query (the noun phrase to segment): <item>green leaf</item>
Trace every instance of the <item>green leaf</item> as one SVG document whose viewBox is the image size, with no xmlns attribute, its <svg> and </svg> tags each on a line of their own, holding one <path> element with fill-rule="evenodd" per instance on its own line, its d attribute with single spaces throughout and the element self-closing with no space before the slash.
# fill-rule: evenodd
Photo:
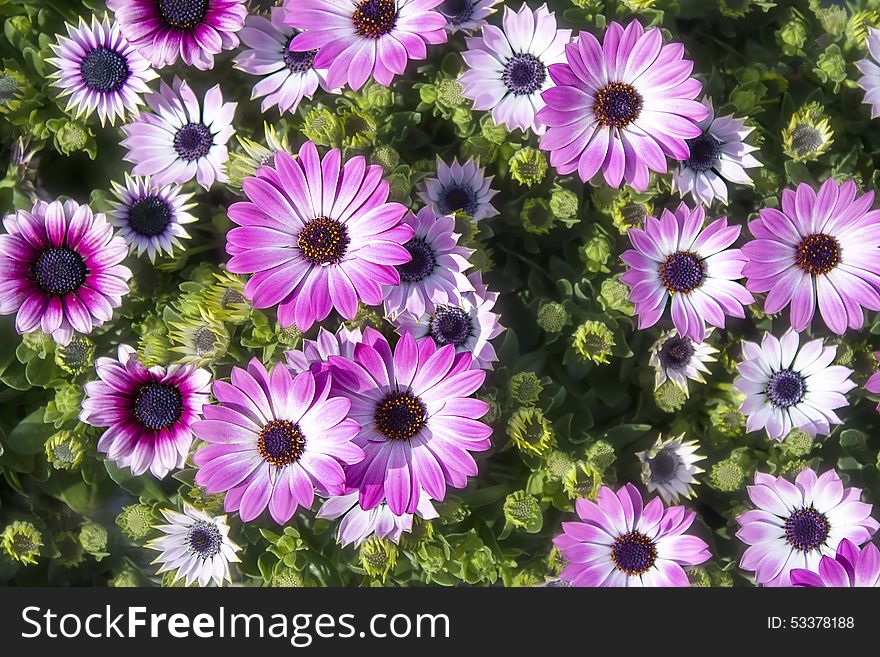
<svg viewBox="0 0 880 657">
<path fill-rule="evenodd" d="M 11 451 L 21 454 L 28 455 L 35 454 L 43 450 L 47 439 L 55 432 L 53 425 L 43 423 L 44 410 L 40 408 L 23 419 L 10 433 L 7 440 L 7 445 Z"/>
<path fill-rule="evenodd" d="M 122 469 L 116 466 L 115 463 L 109 460 L 105 460 L 104 465 L 110 478 L 120 486 L 136 497 L 157 501 L 167 501 L 167 496 L 155 479 L 148 475 L 144 475 L 137 477 L 133 476 L 128 468 Z"/>
</svg>

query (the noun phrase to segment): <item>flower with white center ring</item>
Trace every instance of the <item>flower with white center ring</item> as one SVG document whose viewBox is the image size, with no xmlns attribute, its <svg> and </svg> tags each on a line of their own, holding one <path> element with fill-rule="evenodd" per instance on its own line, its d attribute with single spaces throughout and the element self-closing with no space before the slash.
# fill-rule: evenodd
<svg viewBox="0 0 880 657">
<path fill-rule="evenodd" d="M 655 389 L 659 388 L 668 379 L 688 393 L 688 379 L 702 383 L 706 383 L 702 373 L 710 373 L 705 364 L 718 361 L 714 356 L 719 351 L 705 341 L 695 342 L 688 337 L 679 335 L 677 331 L 666 331 L 655 343 L 652 347 L 649 363 L 655 370 Z M 711 329 L 707 334 L 707 338 L 711 333 Z"/>
</svg>

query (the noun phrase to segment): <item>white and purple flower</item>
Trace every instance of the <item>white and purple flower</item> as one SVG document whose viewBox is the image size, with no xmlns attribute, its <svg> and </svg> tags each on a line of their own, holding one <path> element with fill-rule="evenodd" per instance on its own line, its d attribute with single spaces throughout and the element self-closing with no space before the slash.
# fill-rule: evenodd
<svg viewBox="0 0 880 657">
<path fill-rule="evenodd" d="M 433 207 L 435 213 L 439 216 L 454 214 L 460 210 L 477 221 L 497 215 L 498 211 L 491 203 L 492 198 L 499 192 L 490 188 L 494 177 L 485 175 L 485 169 L 480 167 L 473 158 L 460 165 L 456 157 L 450 166 L 437 157 L 437 176 L 423 181 L 419 195 L 424 203 Z"/>
</svg>

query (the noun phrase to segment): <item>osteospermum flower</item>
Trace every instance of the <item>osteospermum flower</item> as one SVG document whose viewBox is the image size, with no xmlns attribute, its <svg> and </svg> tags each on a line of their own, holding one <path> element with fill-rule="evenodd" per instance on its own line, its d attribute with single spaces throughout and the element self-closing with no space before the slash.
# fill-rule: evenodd
<svg viewBox="0 0 880 657">
<path fill-rule="evenodd" d="M 816 572 L 823 555 L 833 556 L 836 548 L 842 540 L 847 539 L 860 546 L 870 539 L 880 525 L 871 516 L 872 506 L 860 501 L 861 488 L 845 488 L 835 470 L 829 470 L 818 477 L 816 472 L 808 467 L 797 476 L 795 483 L 763 473 L 756 473 L 754 486 L 748 486 L 748 494 L 756 509 L 745 512 L 736 519 L 740 526 L 737 537 L 749 546 L 741 558 L 740 567 L 755 574 L 756 583 L 768 586 L 790 586 L 791 572 L 796 567 Z"/>
<path fill-rule="evenodd" d="M 130 292 L 127 282 L 133 275 L 128 268 L 120 264 L 129 250 L 121 237 L 115 237 L 103 214 L 93 214 L 89 207 L 69 200 L 49 203 L 38 201 L 30 212 L 18 211 L 5 217 L 3 221 L 7 234 L 0 236 L 0 314 L 16 314 L 16 329 L 21 335 L 40 329 L 62 345 L 70 343 L 74 330 L 85 335 L 112 318 L 113 310 L 121 305 L 123 296 Z"/>
<path fill-rule="evenodd" d="M 457 305 L 461 300 L 461 295 L 474 289 L 464 272 L 473 265 L 467 260 L 472 252 L 458 245 L 459 234 L 455 233 L 455 219 L 451 216 L 437 216 L 431 207 L 425 207 L 416 214 L 408 213 L 402 222 L 413 228 L 414 235 L 404 246 L 411 256 L 411 261 L 397 266 L 400 279 L 400 285 L 385 287 L 384 305 L 386 314 L 392 318 L 404 311 L 419 316 L 427 312 L 432 313 L 438 305 Z"/>
<path fill-rule="evenodd" d="M 660 499 L 656 497 L 643 507 L 643 497 L 632 484 L 627 484 L 615 492 L 604 485 L 599 491 L 597 503 L 587 499 L 577 499 L 574 505 L 581 522 L 563 522 L 563 533 L 554 538 L 554 543 L 560 550 L 567 563 L 560 577 L 577 587 L 622 587 L 639 586 L 662 587 L 686 587 L 690 585 L 683 566 L 699 565 L 711 557 L 706 542 L 684 533 L 692 524 L 696 514 L 678 505 L 665 509 Z"/>
<path fill-rule="evenodd" d="M 286 362 L 296 374 L 309 369 L 315 364 L 326 364 L 331 355 L 342 356 L 349 359 L 353 357 L 355 346 L 362 341 L 362 331 L 358 328 L 350 329 L 341 324 L 336 333 L 332 333 L 324 328 L 320 328 L 318 335 L 315 340 L 303 340 L 302 349 L 285 351 Z"/>
<path fill-rule="evenodd" d="M 443 0 L 284 0 L 285 23 L 304 32 L 294 37 L 289 49 L 300 52 L 318 50 L 313 63 L 316 67 L 328 69 L 327 78 L 331 88 L 338 88 L 347 83 L 357 91 L 371 76 L 382 85 L 389 86 L 395 75 L 403 74 L 409 59 L 421 60 L 427 57 L 426 45 L 447 42 L 446 17 L 434 10 Z"/>
<path fill-rule="evenodd" d="M 492 428 L 478 421 L 490 408 L 485 402 L 470 397 L 485 380 L 485 372 L 471 368 L 470 354 L 456 354 L 452 344 L 437 348 L 433 340 L 427 339 L 418 344 L 409 332 L 400 338 L 393 353 L 386 339 L 374 329 L 367 328 L 361 344 L 356 346 L 353 360 L 333 355 L 329 359 L 335 395 L 352 399 L 351 415 L 362 427 L 355 441 L 366 453 L 364 460 L 346 469 L 348 489 L 358 488 L 360 507 L 369 511 L 385 500 L 393 514 L 415 513 L 424 496 L 440 501 L 445 498 L 447 487 L 463 488 L 478 469 L 471 453 L 489 449 Z"/>
<path fill-rule="evenodd" d="M 782 192 L 782 209 L 762 208 L 758 219 L 748 225 L 755 239 L 741 249 L 749 259 L 743 268 L 747 289 L 754 292 L 768 292 L 763 311 L 769 314 L 778 313 L 790 304 L 790 321 L 794 331 L 802 331 L 810 325 L 817 307 L 826 327 L 838 334 L 843 334 L 847 328 L 860 329 L 864 322 L 863 308 L 880 311 L 880 211 L 871 210 L 875 194 L 869 191 L 856 199 L 857 188 L 852 180 L 840 184 L 830 177 L 817 192 L 804 182 L 795 190 L 787 189 Z"/>
<path fill-rule="evenodd" d="M 99 358 L 95 366 L 99 380 L 86 384 L 80 420 L 93 426 L 108 427 L 96 446 L 120 467 L 129 467 L 136 477 L 148 470 L 160 480 L 173 470 L 183 467 L 193 440 L 192 426 L 199 419 L 204 405 L 209 403 L 210 372 L 187 365 L 173 364 L 166 369 L 157 365 L 148 369 L 139 361 L 134 349 L 126 345 L 119 345 L 117 359 Z"/>
<path fill-rule="evenodd" d="M 352 402 L 344 398 L 329 398 L 331 382 L 326 373 L 303 372 L 294 376 L 285 365 L 277 363 L 270 374 L 258 360 L 252 359 L 247 369 L 233 368 L 230 383 L 215 381 L 212 391 L 220 406 L 205 406 L 203 420 L 193 426 L 196 435 L 209 444 L 199 449 L 193 459 L 198 468 L 195 481 L 209 493 L 225 493 L 225 510 L 238 512 L 244 522 L 256 519 L 268 506 L 271 517 L 280 524 L 286 523 L 300 506 L 310 509 L 316 491 L 323 496 L 343 494 L 345 481 L 343 465 L 350 465 L 362 459 L 364 452 L 352 440 L 358 433 L 360 425 L 347 417 Z"/>
<path fill-rule="evenodd" d="M 671 297 L 671 316 L 678 333 L 701 343 L 707 335 L 706 323 L 723 329 L 727 315 L 740 318 L 745 316 L 743 305 L 754 302 L 752 295 L 736 281 L 741 275 L 745 257 L 739 249 L 729 249 L 740 235 L 740 225 L 728 226 L 726 217 L 718 218 L 703 230 L 704 210 L 699 206 L 692 210 L 683 203 L 673 212 L 665 209 L 659 219 L 647 216 L 644 229 L 632 228 L 626 233 L 635 248 L 622 253 L 621 259 L 629 268 L 620 280 L 632 287 L 629 298 L 636 306 L 640 330 L 658 323 Z"/>
<path fill-rule="evenodd" d="M 491 203 L 491 199 L 499 192 L 490 188 L 493 176 L 485 177 L 485 168 L 480 168 L 473 158 L 460 165 L 456 157 L 450 167 L 437 156 L 437 177 L 428 179 L 422 183 L 419 195 L 425 204 L 432 206 L 437 215 L 447 215 L 462 211 L 476 221 L 497 215 L 498 212 Z"/>
<path fill-rule="evenodd" d="M 753 185 L 752 181 L 746 169 L 763 166 L 751 153 L 759 149 L 743 141 L 755 128 L 745 126 L 744 120 L 735 118 L 731 115 L 720 117 L 715 116 L 711 100 L 706 98 L 703 102 L 709 112 L 708 116 L 697 124 L 703 132 L 700 136 L 688 140 L 689 157 L 681 163 L 673 175 L 673 187 L 683 196 L 689 193 L 696 202 L 709 206 L 716 198 L 725 204 L 729 201 L 726 181 L 746 185 Z"/>
<path fill-rule="evenodd" d="M 668 331 L 663 334 L 652 347 L 649 363 L 655 370 L 655 390 L 669 380 L 687 392 L 689 379 L 705 384 L 703 373 L 708 373 L 707 363 L 716 362 L 714 355 L 719 351 L 706 342 L 695 342 L 688 337 L 679 335 L 676 331 Z"/>
<path fill-rule="evenodd" d="M 299 52 L 290 50 L 290 44 L 297 32 L 284 24 L 284 8 L 272 7 L 270 19 L 256 15 L 249 15 L 240 34 L 241 39 L 248 48 L 242 51 L 235 59 L 235 68 L 262 78 L 252 89 L 251 99 L 262 98 L 261 110 L 265 112 L 276 105 L 281 113 L 295 110 L 304 97 L 310 99 L 320 84 L 327 90 L 326 69 L 315 69 L 314 62 L 317 50 Z"/>
<path fill-rule="evenodd" d="M 413 235 L 413 228 L 401 221 L 407 209 L 399 203 L 388 203 L 389 185 L 382 178 L 383 168 L 374 165 L 368 166 L 360 155 L 342 163 L 339 149 L 329 151 L 322 161 L 313 142 L 306 142 L 300 149 L 298 159 L 282 151 L 276 155 L 273 167 L 261 167 L 255 176 L 242 181 L 248 201 L 230 205 L 229 216 L 238 226 L 227 234 L 227 251 L 232 257 L 227 266 L 232 273 L 254 273 L 245 288 L 245 295 L 258 309 L 278 305 L 278 319 L 282 326 L 296 325 L 302 332 L 327 316 L 334 307 L 345 319 L 354 319 L 360 301 L 370 305 L 382 304 L 382 285 L 398 285 L 401 279 L 395 266 L 408 262 L 412 256 L 403 246 Z"/>
<path fill-rule="evenodd" d="M 357 491 L 344 495 L 330 498 L 324 502 L 315 517 L 333 520 L 341 518 L 337 531 L 337 541 L 342 546 L 353 545 L 358 546 L 369 537 L 373 535 L 398 543 L 403 533 L 412 531 L 413 521 L 415 516 L 425 519 L 432 519 L 439 516 L 427 496 L 421 497 L 415 513 L 393 514 L 386 502 L 366 511 L 359 505 Z"/>
<path fill-rule="evenodd" d="M 131 251 L 140 256 L 146 253 L 152 263 L 158 254 L 172 255 L 175 248 L 182 248 L 181 239 L 190 239 L 189 235 L 183 226 L 198 219 L 189 212 L 196 206 L 190 202 L 192 195 L 183 193 L 181 188 L 175 185 L 157 186 L 148 178 L 131 177 L 126 173 L 124 186 L 114 181 L 112 185 L 117 201 L 109 201 L 115 209 L 110 212 L 109 219 L 129 246 Z"/>
<path fill-rule="evenodd" d="M 492 311 L 497 300 L 498 293 L 490 292 L 483 283 L 479 272 L 474 272 L 468 278 L 472 291 L 462 293 L 460 302 L 443 305 L 439 304 L 431 311 L 416 315 L 405 312 L 396 316 L 392 321 L 399 334 L 411 333 L 418 341 L 429 338 L 439 345 L 454 345 L 457 353 L 471 353 L 473 367 L 484 369 L 491 369 L 494 362 L 498 360 L 496 353 L 491 341 L 505 329 L 499 322 L 499 315 Z"/>
<path fill-rule="evenodd" d="M 625 29 L 615 21 L 609 25 L 601 45 L 591 33 L 583 32 L 565 49 L 567 62 L 549 67 L 549 75 L 556 84 L 542 93 L 545 104 L 537 118 L 550 128 L 539 142 L 542 148 L 551 152 L 550 160 L 561 175 L 576 171 L 583 182 L 589 181 L 602 169 L 606 183 L 617 188 L 624 179 L 636 190 L 643 191 L 647 188 L 650 170 L 662 173 L 667 171 L 667 157 L 685 161 L 691 155 L 686 140 L 699 137 L 703 130 L 696 124 L 708 115 L 708 109 L 694 98 L 701 92 L 701 83 L 690 76 L 693 63 L 682 58 L 684 47 L 678 43 L 663 45 L 659 27 L 645 31 L 639 21 L 633 21 Z"/>
<path fill-rule="evenodd" d="M 172 88 L 163 82 L 159 91 L 151 93 L 146 99 L 153 113 L 142 113 L 138 120 L 123 127 L 127 137 L 122 143 L 128 150 L 124 160 L 134 163 L 133 171 L 134 175 L 149 175 L 157 185 L 187 182 L 195 178 L 202 187 L 209 189 L 215 181 L 226 182 L 225 164 L 228 158 L 227 142 L 235 132 L 232 122 L 237 103 L 224 103 L 219 85 L 207 90 L 202 106 L 187 83 L 175 77 Z"/>
<path fill-rule="evenodd" d="M 761 344 L 743 341 L 743 362 L 737 366 L 740 374 L 733 385 L 747 396 L 739 410 L 748 417 L 746 430 L 753 431 L 765 428 L 769 437 L 781 441 L 794 428 L 801 429 L 813 436 L 830 434 L 831 425 L 842 423 L 834 410 L 849 405 L 844 395 L 856 385 L 850 378 L 852 369 L 832 364 L 837 351 L 835 346 L 824 346 L 822 339 L 810 341 L 799 348 L 799 334 L 790 330 L 780 340 L 766 332 Z"/>
<path fill-rule="evenodd" d="M 871 105 L 871 119 L 880 116 L 880 64 L 880 29 L 871 27 L 866 38 L 869 57 L 858 61 L 856 64 L 863 75 L 858 81 L 859 86 L 865 91 L 864 103 Z"/>
<path fill-rule="evenodd" d="M 876 394 L 880 393 L 880 372 L 874 372 L 865 384 L 865 389 L 870 392 Z M 875 358 L 880 359 L 880 352 L 875 353 Z M 877 409 L 880 413 L 880 405 L 878 405 Z"/>
<path fill-rule="evenodd" d="M 694 464 L 699 461 L 704 460 L 705 456 L 696 453 L 699 446 L 698 441 L 685 441 L 683 435 L 664 440 L 659 436 L 651 448 L 636 454 L 642 465 L 642 479 L 649 493 L 658 492 L 666 504 L 676 504 L 681 496 L 689 500 L 693 495 L 693 485 L 698 484 L 694 475 L 704 473 L 703 469 Z"/>
<path fill-rule="evenodd" d="M 813 571 L 802 568 L 793 568 L 790 572 L 791 585 L 798 587 L 846 587 L 880 587 L 880 550 L 874 543 L 868 543 L 860 548 L 848 539 L 842 539 L 834 556 L 822 555 L 817 570 Z"/>
<path fill-rule="evenodd" d="M 236 33 L 243 27 L 247 11 L 244 0 L 107 0 L 107 7 L 114 11 L 116 20 L 123 34 L 149 60 L 158 68 L 174 64 L 180 57 L 187 64 L 206 71 L 214 67 L 214 55 L 239 46 L 239 41 Z"/>
<path fill-rule="evenodd" d="M 229 527 L 224 516 L 212 517 L 195 508 L 184 505 L 184 514 L 163 508 L 161 512 L 169 524 L 156 525 L 154 528 L 165 534 L 146 543 L 144 547 L 162 552 L 152 563 L 162 564 L 157 573 L 174 572 L 173 583 L 184 577 L 187 586 L 197 582 L 202 588 L 212 581 L 219 587 L 226 581 L 231 582 L 229 563 L 236 563 L 240 561 L 236 553 L 241 549 L 229 537 Z"/>
<path fill-rule="evenodd" d="M 446 30 L 451 34 L 459 31 L 472 32 L 486 23 L 486 19 L 496 11 L 495 7 L 501 0 L 443 0 L 437 9 L 447 20 Z"/>
<path fill-rule="evenodd" d="M 57 57 L 48 58 L 47 62 L 57 69 L 49 77 L 53 85 L 61 90 L 61 98 L 68 97 L 66 111 L 73 111 L 77 117 L 88 116 L 97 111 L 102 126 L 107 122 L 114 124 L 117 118 L 122 119 L 127 113 L 137 114 L 143 101 L 141 94 L 149 92 L 148 82 L 158 77 L 147 61 L 121 35 L 118 24 L 111 25 L 106 14 L 101 22 L 93 15 L 90 26 L 80 17 L 78 26 L 66 25 L 68 37 L 59 37 L 56 43 L 50 46 Z"/>
<path fill-rule="evenodd" d="M 544 124 L 536 118 L 536 113 L 545 106 L 540 94 L 553 84 L 547 74 L 547 66 L 565 61 L 565 47 L 571 38 L 571 30 L 558 30 L 555 14 L 548 11 L 546 4 L 533 11 L 524 3 L 518 13 L 505 6 L 503 20 L 503 30 L 496 26 L 487 24 L 482 27 L 482 36 L 467 38 L 468 49 L 462 55 L 469 68 L 460 78 L 464 96 L 472 100 L 475 110 L 491 110 L 495 124 L 504 125 L 509 129 L 534 130 L 541 134 L 544 130 Z"/>
</svg>

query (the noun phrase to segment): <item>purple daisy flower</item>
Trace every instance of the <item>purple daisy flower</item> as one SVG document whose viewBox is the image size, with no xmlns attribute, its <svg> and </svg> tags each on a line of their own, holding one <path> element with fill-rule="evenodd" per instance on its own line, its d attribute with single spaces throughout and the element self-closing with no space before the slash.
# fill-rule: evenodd
<svg viewBox="0 0 880 657">
<path fill-rule="evenodd" d="M 60 98 L 68 97 L 66 111 L 74 110 L 76 117 L 86 117 L 97 111 L 102 127 L 107 122 L 114 124 L 117 118 L 123 119 L 127 112 L 136 116 L 143 101 L 141 95 L 149 92 L 148 82 L 158 77 L 149 64 L 121 35 L 118 24 L 111 24 L 106 14 L 101 22 L 93 15 L 90 26 L 80 17 L 78 26 L 66 25 L 69 38 L 59 37 L 56 43 L 50 46 L 56 56 L 46 61 L 57 69 L 49 78 L 54 86 L 61 90 Z"/>
<path fill-rule="evenodd" d="M 869 57 L 855 63 L 863 75 L 858 81 L 858 85 L 866 92 L 863 103 L 871 105 L 871 118 L 877 118 L 880 114 L 880 64 L 880 29 L 870 27 L 866 40 Z"/>
<path fill-rule="evenodd" d="M 284 8 L 274 6 L 271 10 L 271 20 L 257 15 L 249 15 L 240 34 L 241 39 L 248 48 L 235 57 L 235 68 L 262 78 L 252 89 L 251 99 L 262 98 L 261 110 L 265 112 L 276 105 L 281 113 L 295 110 L 304 97 L 311 99 L 319 85 L 330 92 L 326 77 L 327 69 L 316 69 L 313 63 L 318 50 L 300 52 L 290 51 L 290 44 L 297 32 L 284 24 Z"/>
<path fill-rule="evenodd" d="M 860 548 L 847 539 L 842 539 L 834 556 L 824 555 L 820 559 L 817 572 L 795 567 L 790 572 L 791 585 L 798 587 L 833 587 L 839 588 L 864 587 L 880 587 L 880 551 L 874 543 L 869 543 Z"/>
<path fill-rule="evenodd" d="M 302 350 L 290 350 L 284 353 L 287 363 L 294 373 L 297 373 L 311 369 L 314 365 L 326 365 L 330 356 L 341 356 L 349 359 L 353 358 L 355 346 L 362 341 L 363 336 L 360 328 L 350 329 L 341 324 L 335 334 L 321 327 L 315 340 L 304 339 Z"/>
<path fill-rule="evenodd" d="M 649 169 L 661 173 L 667 172 L 667 157 L 686 161 L 690 155 L 687 140 L 699 137 L 703 130 L 696 124 L 708 115 L 707 107 L 695 100 L 701 90 L 701 83 L 690 76 L 693 63 L 683 58 L 684 47 L 679 43 L 663 45 L 660 30 L 654 27 L 646 32 L 638 21 L 633 21 L 625 29 L 614 21 L 608 26 L 602 44 L 589 32 L 581 32 L 575 42 L 565 47 L 567 63 L 549 66 L 549 75 L 557 86 L 548 88 L 542 95 L 546 105 L 536 117 L 549 128 L 539 144 L 549 152 L 551 164 L 563 175 L 577 171 L 583 183 L 589 181 L 602 169 L 607 184 L 618 188 L 624 179 L 636 190 L 645 191 L 649 180 Z"/>
<path fill-rule="evenodd" d="M 432 519 L 439 516 L 427 496 L 421 497 L 415 513 L 393 514 L 386 503 L 382 503 L 370 510 L 365 510 L 358 504 L 358 492 L 327 499 L 316 514 L 318 518 L 333 520 L 341 518 L 337 532 L 337 541 L 343 547 L 350 545 L 358 546 L 372 534 L 398 543 L 403 533 L 411 532 L 414 516 L 425 519 Z"/>
<path fill-rule="evenodd" d="M 865 384 L 865 389 L 870 392 L 876 394 L 880 394 L 880 372 L 874 372 Z M 880 362 L 880 352 L 875 352 L 874 356 Z M 880 413 L 880 404 L 877 409 Z"/>
<path fill-rule="evenodd" d="M 487 403 L 469 397 L 484 383 L 485 371 L 471 369 L 470 354 L 457 354 L 451 345 L 436 348 L 433 340 L 425 339 L 418 345 L 411 334 L 403 334 L 393 353 L 386 339 L 374 329 L 367 328 L 362 343 L 356 346 L 353 360 L 333 355 L 329 359 L 335 395 L 351 399 L 351 417 L 359 422 L 362 428 L 355 441 L 366 453 L 364 460 L 346 469 L 347 487 L 359 489 L 359 503 L 364 510 L 371 510 L 385 500 L 393 514 L 416 513 L 423 496 L 443 501 L 448 485 L 458 489 L 466 486 L 468 477 L 479 473 L 471 452 L 484 451 L 490 447 L 491 428 L 477 420 L 488 411 Z"/>
<path fill-rule="evenodd" d="M 438 305 L 431 311 L 416 315 L 405 312 L 396 316 L 392 321 L 398 333 L 402 335 L 410 333 L 420 342 L 428 337 L 440 346 L 454 345 L 457 353 L 470 353 L 473 360 L 471 365 L 475 368 L 491 370 L 498 359 L 491 341 L 505 330 L 499 322 L 499 315 L 492 311 L 497 300 L 498 293 L 490 292 L 483 283 L 479 272 L 475 272 L 467 277 L 474 291 L 463 293 L 458 304 Z"/>
<path fill-rule="evenodd" d="M 209 493 L 225 493 L 225 510 L 238 511 L 242 521 L 254 520 L 268 507 L 271 517 L 280 524 L 286 523 L 300 506 L 310 509 L 316 492 L 324 496 L 343 494 L 345 481 L 344 467 L 362 460 L 364 453 L 352 440 L 359 433 L 360 425 L 347 417 L 352 403 L 344 397 L 329 398 L 331 382 L 327 373 L 303 372 L 294 376 L 284 364 L 276 364 L 271 373 L 256 359 L 252 359 L 247 369 L 233 368 L 230 383 L 215 381 L 212 389 L 219 406 L 204 406 L 204 419 L 193 426 L 195 434 L 209 444 L 200 448 L 193 458 L 198 468 L 195 481 Z"/>
<path fill-rule="evenodd" d="M 155 262 L 156 256 L 164 254 L 172 255 L 175 248 L 182 247 L 180 240 L 191 238 L 183 226 L 198 220 L 190 212 L 196 205 L 190 202 L 192 195 L 183 193 L 181 188 L 175 185 L 159 186 L 153 184 L 150 178 L 136 178 L 125 174 L 125 186 L 112 182 L 114 194 L 118 200 L 109 202 L 115 208 L 110 213 L 109 219 L 129 246 L 131 251 L 140 256 L 146 253 L 151 262 Z"/>
<path fill-rule="evenodd" d="M 227 251 L 232 257 L 227 266 L 232 273 L 254 273 L 245 288 L 245 295 L 258 308 L 278 307 L 278 319 L 282 326 L 294 324 L 303 331 L 327 317 L 333 307 L 346 319 L 354 319 L 360 300 L 369 305 L 380 305 L 383 300 L 382 285 L 398 285 L 400 278 L 395 266 L 408 262 L 411 256 L 404 246 L 413 236 L 413 228 L 401 221 L 407 209 L 399 203 L 388 203 L 389 184 L 382 180 L 383 168 L 374 165 L 368 166 L 360 155 L 342 163 L 339 149 L 329 151 L 322 161 L 313 142 L 305 142 L 296 158 L 285 152 L 276 153 L 273 167 L 262 166 L 255 176 L 243 180 L 243 190 L 250 201 L 232 204 L 228 212 L 230 219 L 239 225 L 227 234 Z"/>
<path fill-rule="evenodd" d="M 532 130 L 539 134 L 544 133 L 545 125 L 536 118 L 536 113 L 545 106 L 540 94 L 553 84 L 547 73 L 547 67 L 565 61 L 565 46 L 571 41 L 571 29 L 558 30 L 555 14 L 548 11 L 546 4 L 533 11 L 524 3 L 518 13 L 505 6 L 503 18 L 503 30 L 487 23 L 482 29 L 482 36 L 466 38 L 468 49 L 462 55 L 469 68 L 460 78 L 464 96 L 473 101 L 474 110 L 491 110 L 495 124 L 504 125 L 509 129 Z"/>
<path fill-rule="evenodd" d="M 434 10 L 443 0 L 285 0 L 286 24 L 304 32 L 294 37 L 289 49 L 300 52 L 319 50 L 313 62 L 316 67 L 328 69 L 327 77 L 331 88 L 340 88 L 347 82 L 356 91 L 372 76 L 379 83 L 388 87 L 395 75 L 403 74 L 409 59 L 422 60 L 427 57 L 426 44 L 438 44 L 447 42 L 446 17 Z"/>
<path fill-rule="evenodd" d="M 186 81 L 175 78 L 171 88 L 162 81 L 159 92 L 152 92 L 146 99 L 153 112 L 141 114 L 138 120 L 122 127 L 127 137 L 121 144 L 129 150 L 124 159 L 134 163 L 133 171 L 134 175 L 150 175 L 156 184 L 185 183 L 195 178 L 206 191 L 216 182 L 226 182 L 225 164 L 228 159 L 227 142 L 235 132 L 231 122 L 238 103 L 224 103 L 219 85 L 212 87 L 206 94 L 202 106 Z"/>
<path fill-rule="evenodd" d="M 826 326 L 835 333 L 842 334 L 849 328 L 859 330 L 864 322 L 863 308 L 875 311 L 880 310 L 880 211 L 871 209 L 875 195 L 872 191 L 856 198 L 857 188 L 851 180 L 841 184 L 830 178 L 822 184 L 818 194 L 805 182 L 795 190 L 787 189 L 782 192 L 782 210 L 766 208 L 760 210 L 760 217 L 748 225 L 755 239 L 743 246 L 743 252 L 749 259 L 743 270 L 747 289 L 754 292 L 768 292 L 763 311 L 769 314 L 778 313 L 790 304 L 791 327 L 800 333 L 810 325 L 817 307 Z"/>
<path fill-rule="evenodd" d="M 800 568 L 816 572 L 823 555 L 833 556 L 835 547 L 845 538 L 858 545 L 867 542 L 880 526 L 871 516 L 872 506 L 860 501 L 861 489 L 844 487 L 837 473 L 832 469 L 819 476 L 809 467 L 798 474 L 795 483 L 763 473 L 755 473 L 755 485 L 748 487 L 748 494 L 756 509 L 745 512 L 736 519 L 740 526 L 737 537 L 749 546 L 741 558 L 740 567 L 755 574 L 756 583 L 768 586 L 791 586 L 791 569 Z"/>
<path fill-rule="evenodd" d="M 420 197 L 426 205 L 430 205 L 437 215 L 448 215 L 461 211 L 473 218 L 474 221 L 495 216 L 498 212 L 491 203 L 491 199 L 499 192 L 490 188 L 493 176 L 485 176 L 485 170 L 472 158 L 460 165 L 456 157 L 450 167 L 437 156 L 437 177 L 426 180 L 421 186 Z"/>
<path fill-rule="evenodd" d="M 684 533 L 692 524 L 696 514 L 679 505 L 665 508 L 661 500 L 656 497 L 645 506 L 639 490 L 629 483 L 615 492 L 605 485 L 599 490 L 597 503 L 583 498 L 576 500 L 575 505 L 580 522 L 562 522 L 563 533 L 555 537 L 553 541 L 569 564 L 561 572 L 561 578 L 576 587 L 689 587 L 690 583 L 683 567 L 705 563 L 711 556 L 706 543 L 699 538 Z"/>
<path fill-rule="evenodd" d="M 849 405 L 844 395 L 856 385 L 849 377 L 853 370 L 842 366 L 831 365 L 837 352 L 837 346 L 825 346 L 821 339 L 811 341 L 799 348 L 799 333 L 790 330 L 780 339 L 766 332 L 761 344 L 743 341 L 743 361 L 738 365 L 739 375 L 733 385 L 746 396 L 739 409 L 747 418 L 747 431 L 754 431 L 765 428 L 770 439 L 782 441 L 793 428 L 801 429 L 813 436 L 830 434 L 831 425 L 843 423 L 833 410 Z"/>
<path fill-rule="evenodd" d="M 626 233 L 635 248 L 622 253 L 621 260 L 629 267 L 620 280 L 631 287 L 629 299 L 636 305 L 640 330 L 658 323 L 671 297 L 671 314 L 676 331 L 696 342 L 702 342 L 707 334 L 706 323 L 724 329 L 726 316 L 745 317 L 743 306 L 754 302 L 753 296 L 735 280 L 741 278 L 745 258 L 740 250 L 728 248 L 738 239 L 741 229 L 738 225 L 728 226 L 726 217 L 719 218 L 703 229 L 704 209 L 698 206 L 692 210 L 682 202 L 674 213 L 664 209 L 660 219 L 647 216 L 644 229 L 632 228 Z"/>
<path fill-rule="evenodd" d="M 69 200 L 49 203 L 38 201 L 30 212 L 18 211 L 5 217 L 3 221 L 7 234 L 0 235 L 0 315 L 16 314 L 16 329 L 20 335 L 40 329 L 60 344 L 68 345 L 75 330 L 85 335 L 112 318 L 113 310 L 121 305 L 123 296 L 130 292 L 127 283 L 133 273 L 121 263 L 129 251 L 122 237 L 115 237 L 103 214 L 93 214 L 90 207 Z"/>
<path fill-rule="evenodd" d="M 496 11 L 495 6 L 502 0 L 443 0 L 437 9 L 447 20 L 446 30 L 451 34 L 462 31 L 470 33 L 481 27 L 486 23 L 486 19 Z"/>
<path fill-rule="evenodd" d="M 139 361 L 134 349 L 124 344 L 118 346 L 118 359 L 98 358 L 95 369 L 100 380 L 87 383 L 79 419 L 92 426 L 109 427 L 98 441 L 98 449 L 123 468 L 129 467 L 135 477 L 149 470 L 157 478 L 162 479 L 171 471 L 183 467 L 193 441 L 192 425 L 200 418 L 203 406 L 209 403 L 209 386 L 212 375 L 206 370 L 189 365 L 173 364 L 166 369 L 157 365 L 148 369 Z"/>
<path fill-rule="evenodd" d="M 396 267 L 400 277 L 400 285 L 384 287 L 384 305 L 386 314 L 392 318 L 404 311 L 419 316 L 426 312 L 433 312 L 437 305 L 456 305 L 460 302 L 462 294 L 474 289 L 464 272 L 472 266 L 468 259 L 472 251 L 458 245 L 459 234 L 455 233 L 455 220 L 453 216 L 437 216 L 431 207 L 425 207 L 416 214 L 409 212 L 403 221 L 414 229 L 414 235 L 404 246 L 411 255 L 411 260 Z"/>
<path fill-rule="evenodd" d="M 186 64 L 205 71 L 214 67 L 214 55 L 239 46 L 239 41 L 236 33 L 243 27 L 247 11 L 244 0 L 107 0 L 107 7 L 114 11 L 116 20 L 127 40 L 158 68 L 174 64 L 180 56 Z"/>
</svg>

